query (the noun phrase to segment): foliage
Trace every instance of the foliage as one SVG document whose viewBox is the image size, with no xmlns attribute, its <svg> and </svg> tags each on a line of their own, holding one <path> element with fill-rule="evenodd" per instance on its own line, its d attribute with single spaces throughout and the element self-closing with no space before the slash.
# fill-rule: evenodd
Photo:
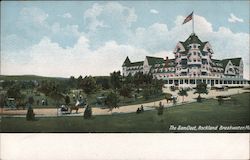
<svg viewBox="0 0 250 160">
<path fill-rule="evenodd" d="M 20 86 L 14 84 L 14 85 L 11 86 L 7 91 L 7 97 L 12 98 L 14 98 L 19 106 L 20 103 L 24 103 L 25 95 L 21 93 L 21 91 Z"/>
<path fill-rule="evenodd" d="M 91 76 L 85 76 L 84 79 L 81 80 L 80 85 L 80 86 L 87 95 L 94 93 L 97 89 L 97 87 L 95 79 Z"/>
<path fill-rule="evenodd" d="M 64 99 L 65 100 L 65 104 L 68 105 L 70 104 L 70 98 L 67 94 Z"/>
<path fill-rule="evenodd" d="M 186 90 L 182 88 L 183 89 L 179 90 L 178 95 L 181 96 L 182 96 L 183 100 L 182 98 L 182 102 L 184 102 L 184 96 L 188 96 L 187 90 Z"/>
<path fill-rule="evenodd" d="M 123 85 L 119 91 L 121 96 L 131 98 L 132 97 L 131 92 L 132 94 L 132 89 L 131 85 Z"/>
<path fill-rule="evenodd" d="M 0 108 L 3 107 L 4 107 L 6 98 L 7 98 L 5 94 L 0 94 Z"/>
<path fill-rule="evenodd" d="M 164 107 L 162 103 L 160 102 L 157 114 L 159 115 L 163 115 Z"/>
<path fill-rule="evenodd" d="M 218 104 L 221 105 L 224 103 L 224 98 L 223 100 L 222 96 L 218 96 Z"/>
<path fill-rule="evenodd" d="M 32 96 L 28 98 L 28 110 L 26 116 L 26 120 L 30 121 L 35 119 L 35 114 L 34 114 L 32 106 L 34 102 L 34 98 Z"/>
<path fill-rule="evenodd" d="M 99 77 L 95 77 L 96 81 L 96 84 L 101 86 L 103 90 L 104 89 L 110 89 L 111 88 L 110 77 L 106 76 L 97 76 Z"/>
<path fill-rule="evenodd" d="M 113 108 L 117 108 L 118 106 L 119 101 L 119 97 L 116 93 L 112 92 L 110 92 L 107 96 L 106 101 L 105 99 L 105 104 L 106 104 L 112 112 Z"/>
<path fill-rule="evenodd" d="M 197 98 L 197 102 L 201 102 L 202 97 L 201 99 L 200 93 L 201 94 L 208 94 L 207 85 L 206 83 L 199 83 L 201 84 L 197 84 L 196 89 L 197 90 L 193 93 L 196 94 L 196 93 L 200 95 L 199 96 Z"/>
<path fill-rule="evenodd" d="M 32 105 L 33 105 L 34 101 L 34 98 L 32 96 L 28 98 L 28 103 Z"/>
<path fill-rule="evenodd" d="M 197 100 L 197 102 L 201 103 L 202 101 L 202 99 L 200 95 L 198 95 Z"/>
<path fill-rule="evenodd" d="M 120 89 L 121 88 L 122 80 L 121 72 L 119 71 L 116 72 L 115 70 L 114 72 L 110 74 L 110 78 L 111 84 L 114 90 Z"/>
<path fill-rule="evenodd" d="M 84 112 L 84 119 L 90 119 L 92 116 L 92 107 L 89 105 L 88 104 Z"/>
<path fill-rule="evenodd" d="M 77 87 L 77 78 L 76 80 L 74 76 L 70 76 L 70 77 L 67 81 L 68 86 L 72 89 L 78 88 Z"/>
<path fill-rule="evenodd" d="M 151 93 L 151 89 L 148 87 L 146 88 L 144 88 L 142 94 L 144 98 L 145 100 L 146 98 L 146 100 L 150 98 Z"/>
<path fill-rule="evenodd" d="M 33 111 L 33 108 L 31 107 L 29 107 L 26 115 L 26 120 L 30 121 L 35 120 L 35 115 Z"/>
</svg>

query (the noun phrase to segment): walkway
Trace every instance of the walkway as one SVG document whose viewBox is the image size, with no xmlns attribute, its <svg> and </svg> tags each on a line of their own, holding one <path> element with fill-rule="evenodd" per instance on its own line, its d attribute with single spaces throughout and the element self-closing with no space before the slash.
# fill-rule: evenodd
<svg viewBox="0 0 250 160">
<path fill-rule="evenodd" d="M 131 113 L 135 113 L 138 107 L 139 108 L 142 104 L 144 108 L 144 110 L 153 110 L 158 107 L 160 102 L 162 102 L 164 106 L 165 107 L 169 107 L 174 106 L 172 102 L 166 103 L 168 102 L 164 99 L 162 99 L 164 100 L 147 103 L 133 105 L 123 106 L 113 109 L 112 113 L 109 109 L 103 109 L 92 106 L 92 111 L 93 115 L 109 115 L 114 114 Z M 214 98 L 219 95 L 230 95 L 239 94 L 245 92 L 250 92 L 250 90 L 244 90 L 240 88 L 236 88 L 234 89 L 230 89 L 227 91 L 223 91 L 209 90 L 209 94 L 205 95 L 202 95 L 202 97 L 207 99 L 212 98 Z M 57 109 L 53 108 L 49 108 L 43 109 L 42 108 L 36 109 L 35 107 L 34 111 L 36 115 L 36 117 L 54 117 L 61 116 L 60 113 L 58 115 Z M 27 110 L 11 110 L 3 109 L 5 110 L 1 111 L 2 116 L 21 117 L 25 117 L 27 112 Z M 188 96 L 184 98 L 184 103 L 188 103 L 195 102 L 198 95 L 197 94 L 193 94 L 194 90 L 190 91 L 188 91 Z M 174 92 L 173 92 L 168 89 L 164 88 L 163 92 L 166 93 L 170 93 L 178 97 L 177 101 L 177 105 L 179 105 L 183 104 L 182 101 L 182 97 L 178 96 L 178 89 Z M 65 114 L 62 116 L 82 116 L 84 112 L 84 108 L 80 108 L 76 114 L 75 111 L 72 111 L 72 114 Z"/>
</svg>

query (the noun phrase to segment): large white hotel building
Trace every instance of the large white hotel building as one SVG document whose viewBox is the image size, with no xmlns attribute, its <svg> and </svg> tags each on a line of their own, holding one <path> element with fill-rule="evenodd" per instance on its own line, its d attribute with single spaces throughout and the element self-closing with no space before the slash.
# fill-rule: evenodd
<svg viewBox="0 0 250 160">
<path fill-rule="evenodd" d="M 165 86 L 182 86 L 187 85 L 194 88 L 197 84 L 202 82 L 207 84 L 209 87 L 216 86 L 244 86 L 249 84 L 248 80 L 243 79 L 243 69 L 244 65 L 241 57 L 236 58 L 224 59 L 220 59 L 222 60 L 212 58 L 214 53 L 212 48 L 209 42 L 202 42 L 196 34 L 192 33 L 185 42 L 179 42 L 174 50 L 175 59 L 170 59 L 169 60 L 167 56 L 166 59 L 158 57 L 152 57 L 146 56 L 145 61 L 133 62 L 130 61 L 129 57 L 127 57 L 122 66 L 124 76 L 133 75 L 138 72 L 142 72 L 145 74 L 152 74 L 154 78 L 161 79 L 165 80 Z"/>
</svg>

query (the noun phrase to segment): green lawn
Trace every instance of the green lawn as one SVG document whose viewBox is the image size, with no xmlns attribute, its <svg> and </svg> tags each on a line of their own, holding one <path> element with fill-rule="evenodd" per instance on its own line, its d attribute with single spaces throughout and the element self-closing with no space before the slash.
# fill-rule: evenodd
<svg viewBox="0 0 250 160">
<path fill-rule="evenodd" d="M 245 94 L 236 95 L 232 97 L 236 100 L 237 104 L 233 102 L 225 102 L 223 105 L 219 106 L 217 101 L 212 99 L 206 100 L 202 103 L 192 103 L 165 109 L 163 116 L 158 116 L 156 110 L 152 111 L 148 111 L 140 114 L 133 113 L 127 114 L 118 114 L 110 116 L 107 115 L 103 116 L 95 116 L 89 120 L 83 119 L 83 117 L 69 117 L 47 118 L 37 118 L 37 120 L 32 122 L 28 121 L 24 118 L 2 118 L 1 127 L 2 132 L 249 132 L 249 130 L 241 131 L 175 131 L 169 130 L 169 126 L 172 125 L 179 126 L 177 125 L 188 126 L 186 125 L 195 126 L 208 126 L 206 125 L 214 126 L 218 125 L 231 126 L 243 126 L 250 125 L 250 93 L 243 93 Z"/>
</svg>

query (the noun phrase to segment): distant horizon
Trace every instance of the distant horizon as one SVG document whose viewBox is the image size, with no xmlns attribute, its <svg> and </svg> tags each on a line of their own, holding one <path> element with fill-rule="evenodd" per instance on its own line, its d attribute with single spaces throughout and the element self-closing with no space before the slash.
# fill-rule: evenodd
<svg viewBox="0 0 250 160">
<path fill-rule="evenodd" d="M 60 4 L 52 1 L 41 2 L 25 1 L 27 2 L 15 1 L 2 1 L 1 6 L 1 74 L 6 75 L 40 75 L 48 77 L 66 77 L 83 75 L 83 77 L 87 75 L 96 76 L 108 76 L 111 72 L 119 70 L 122 71 L 122 64 L 127 56 L 133 61 L 143 60 L 145 56 L 164 57 L 174 58 L 173 50 L 179 41 L 185 41 L 192 32 L 192 22 L 188 22 L 183 25 L 183 21 L 192 11 L 194 18 L 194 31 L 201 41 L 209 41 L 214 51 L 213 59 L 220 59 L 242 57 L 244 65 L 244 79 L 250 79 L 249 75 L 250 69 L 249 60 L 249 27 L 249 5 L 248 1 L 212 1 L 142 1 L 60 1 Z"/>
</svg>

